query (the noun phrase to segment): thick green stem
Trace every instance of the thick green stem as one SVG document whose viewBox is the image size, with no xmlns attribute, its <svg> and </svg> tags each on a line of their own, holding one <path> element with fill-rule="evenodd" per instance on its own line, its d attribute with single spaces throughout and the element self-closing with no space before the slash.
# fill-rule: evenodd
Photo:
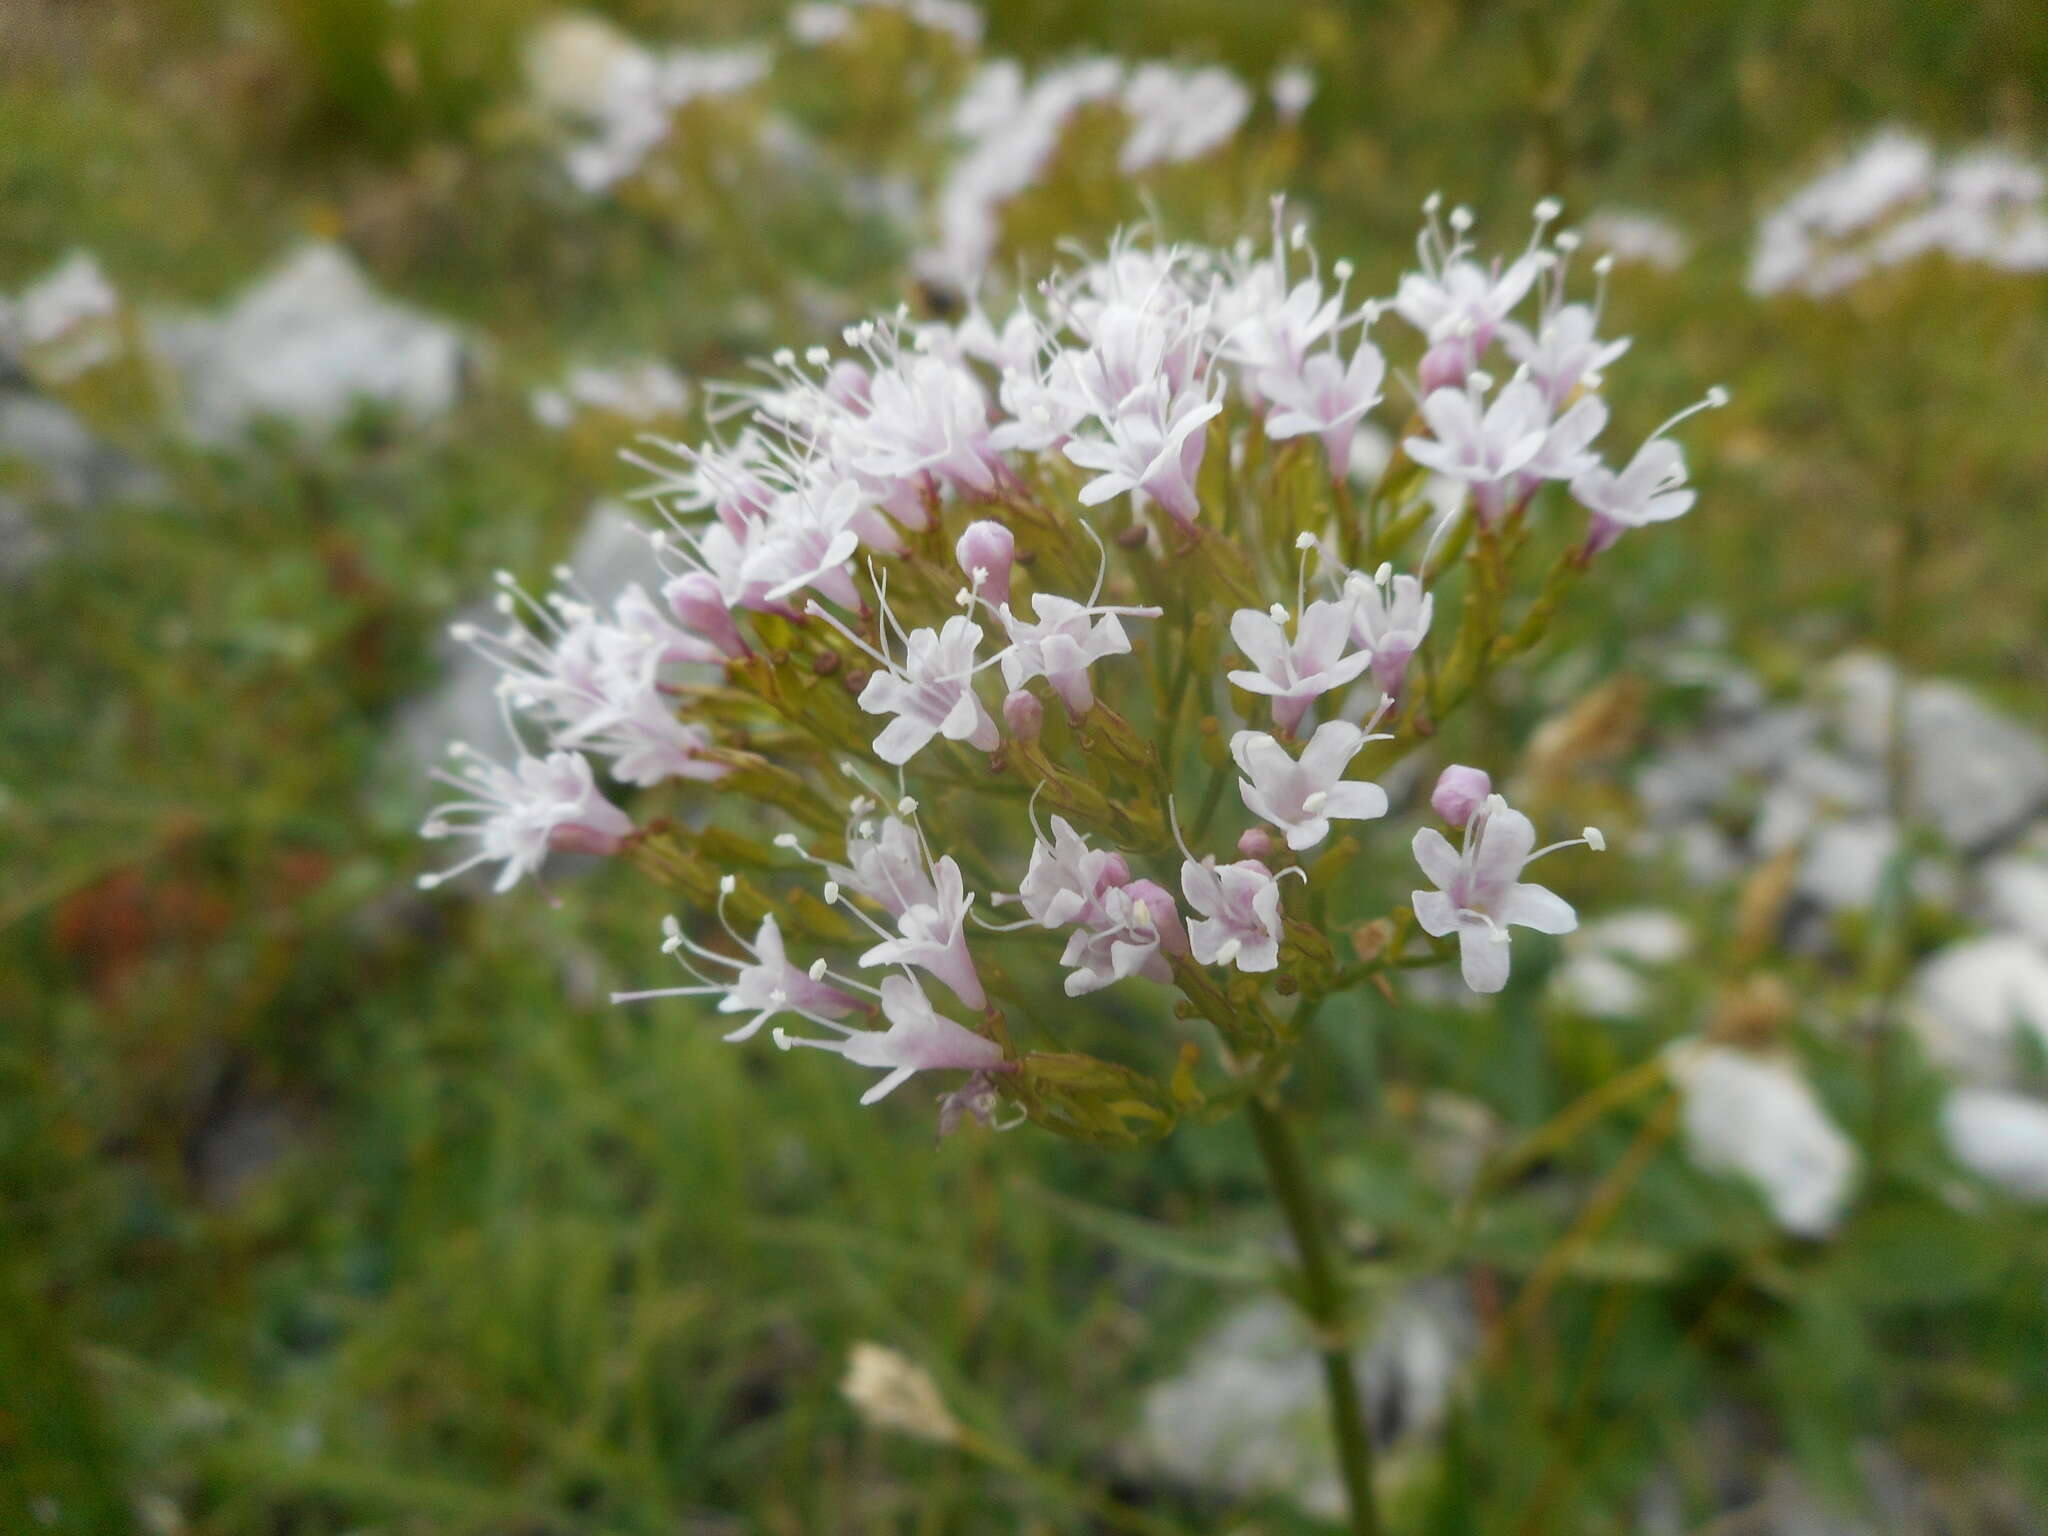
<svg viewBox="0 0 2048 1536">
<path fill-rule="evenodd" d="M 1372 1449 L 1352 1357 L 1347 1294 L 1297 1141 L 1284 1115 L 1256 1094 L 1247 1101 L 1247 1113 L 1268 1178 L 1286 1220 L 1297 1251 L 1299 1267 L 1299 1301 L 1315 1329 L 1339 1469 L 1346 1489 L 1353 1536 L 1381 1536 L 1374 1489 Z"/>
</svg>

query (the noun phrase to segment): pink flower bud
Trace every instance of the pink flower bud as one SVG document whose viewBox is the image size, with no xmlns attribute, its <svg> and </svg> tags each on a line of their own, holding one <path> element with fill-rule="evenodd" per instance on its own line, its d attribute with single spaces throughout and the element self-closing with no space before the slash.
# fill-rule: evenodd
<svg viewBox="0 0 2048 1536">
<path fill-rule="evenodd" d="M 1028 690 L 1019 689 L 1007 694 L 1002 705 L 1002 716 L 1011 736 L 1021 743 L 1028 744 L 1037 741 L 1043 726 L 1044 712 L 1042 703 Z"/>
<path fill-rule="evenodd" d="M 1265 829 L 1254 827 L 1244 832 L 1237 841 L 1237 850 L 1242 857 L 1262 861 L 1272 856 L 1274 849 L 1273 839 Z"/>
<path fill-rule="evenodd" d="M 729 657 L 743 656 L 747 650 L 721 593 L 716 579 L 707 572 L 695 571 L 673 579 L 663 585 L 663 594 L 680 627 L 689 633 L 708 642 Z"/>
<path fill-rule="evenodd" d="M 1010 581 L 1014 552 L 1014 537 L 1001 523 L 983 519 L 967 526 L 956 544 L 956 558 L 976 595 L 991 604 L 999 606 L 1010 601 Z M 977 571 L 983 572 L 982 579 L 977 583 L 974 576 Z"/>
<path fill-rule="evenodd" d="M 581 824 L 563 824 L 549 831 L 547 842 L 551 851 L 611 857 L 622 847 L 623 838 L 599 827 Z"/>
<path fill-rule="evenodd" d="M 1124 886 L 1131 882 L 1131 870 L 1122 852 L 1111 850 L 1104 857 L 1101 883 L 1105 886 Z"/>
<path fill-rule="evenodd" d="M 1453 764 L 1443 770 L 1431 794 L 1431 806 L 1445 822 L 1454 828 L 1463 828 L 1492 792 L 1491 777 L 1483 770 L 1469 766 Z"/>
<path fill-rule="evenodd" d="M 1141 879 L 1130 883 L 1125 889 L 1130 898 L 1145 909 L 1159 935 L 1161 950 L 1170 955 L 1188 954 L 1188 938 L 1172 894 L 1152 879 Z"/>
<path fill-rule="evenodd" d="M 1468 376 L 1476 365 L 1479 349 L 1471 336 L 1453 335 L 1435 343 L 1426 352 L 1419 365 L 1419 378 L 1424 394 L 1443 388 L 1462 388 Z"/>
</svg>

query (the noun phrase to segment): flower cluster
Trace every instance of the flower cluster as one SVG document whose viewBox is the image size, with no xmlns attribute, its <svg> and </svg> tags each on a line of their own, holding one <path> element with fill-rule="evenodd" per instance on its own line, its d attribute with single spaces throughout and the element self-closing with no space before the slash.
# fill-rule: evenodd
<svg viewBox="0 0 2048 1536">
<path fill-rule="evenodd" d="M 1400 905 L 1405 861 L 1359 857 L 1362 837 L 1393 810 L 1383 776 L 1543 634 L 1548 614 L 1622 532 L 1684 513 L 1693 498 L 1668 427 L 1606 461 L 1604 377 L 1628 343 L 1601 335 L 1601 302 L 1567 297 L 1574 242 L 1545 203 L 1521 252 L 1482 259 L 1464 209 L 1441 216 L 1432 200 L 1415 270 L 1385 299 L 1356 298 L 1349 263 L 1323 264 L 1277 202 L 1271 240 L 1222 251 L 1128 239 L 1001 308 L 976 304 L 951 324 L 896 313 L 847 328 L 841 347 L 778 352 L 755 382 L 728 387 L 725 435 L 645 457 L 662 583 L 629 588 L 605 610 L 568 590 L 535 600 L 503 578 L 501 627 L 459 634 L 496 665 L 520 760 L 501 768 L 468 753 L 430 835 L 468 834 L 509 885 L 558 848 L 626 856 L 710 921 L 669 918 L 665 947 L 745 1039 L 763 1030 L 881 1072 L 870 1101 L 921 1071 L 965 1073 L 941 1117 L 1014 1115 L 1092 1141 L 1158 1134 L 1205 1098 L 1191 1041 L 1170 1078 L 1071 1048 L 1090 1015 L 1022 1037 L 1076 999 L 1116 991 L 1115 1013 L 1208 1020 L 1232 1078 L 1256 1085 L 1285 1065 L 1301 1006 L 1399 969 L 1452 960 L 1477 992 L 1506 984 L 1512 927 L 1567 933 L 1575 911 L 1524 871 L 1554 847 L 1603 845 L 1597 830 L 1539 851 L 1535 826 L 1471 766 L 1444 769 L 1429 807 L 1463 842 L 1425 826 L 1411 840 L 1426 884 Z M 1393 458 L 1370 486 L 1353 478 L 1353 442 L 1393 391 L 1414 393 Z M 634 795 L 631 818 L 597 791 L 593 760 Z M 1551 560 L 1532 596 L 1517 578 L 1546 542 Z"/>
<path fill-rule="evenodd" d="M 1851 155 L 1829 167 L 1762 220 L 1751 260 L 1748 286 L 1759 295 L 1795 290 L 1817 298 L 1838 292 L 1876 271 L 1942 253 L 1955 260 L 2016 272 L 2048 270 L 2048 174 L 2039 166 L 1997 146 L 1982 146 L 1942 159 L 1924 139 L 1898 128 L 1882 130 Z"/>
</svg>

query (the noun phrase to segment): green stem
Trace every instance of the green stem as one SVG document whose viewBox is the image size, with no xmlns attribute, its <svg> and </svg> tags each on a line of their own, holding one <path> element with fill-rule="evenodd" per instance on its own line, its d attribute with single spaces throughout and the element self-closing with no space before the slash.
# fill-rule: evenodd
<svg viewBox="0 0 2048 1536">
<path fill-rule="evenodd" d="M 1381 1536 L 1373 1482 L 1373 1454 L 1352 1357 L 1347 1296 L 1298 1144 L 1284 1114 L 1256 1094 L 1247 1100 L 1247 1113 L 1266 1173 L 1294 1240 L 1299 1266 L 1299 1301 L 1313 1325 L 1322 1364 L 1330 1421 L 1350 1511 L 1350 1528 L 1355 1536 Z"/>
</svg>

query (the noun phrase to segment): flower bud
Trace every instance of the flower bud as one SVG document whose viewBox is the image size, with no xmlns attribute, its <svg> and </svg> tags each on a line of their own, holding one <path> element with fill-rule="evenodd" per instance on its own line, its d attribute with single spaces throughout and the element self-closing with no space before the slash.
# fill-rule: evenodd
<svg viewBox="0 0 2048 1536">
<path fill-rule="evenodd" d="M 1263 862 L 1274 854 L 1274 841 L 1264 828 L 1254 827 L 1243 833 L 1237 841 L 1237 850 L 1242 857 Z"/>
<path fill-rule="evenodd" d="M 990 520 L 981 520 L 966 527 L 956 544 L 956 558 L 976 595 L 990 604 L 999 606 L 1010 601 L 1010 581 L 1014 552 L 1014 537 L 1005 526 Z M 976 571 L 982 572 L 980 581 L 976 580 Z"/>
<path fill-rule="evenodd" d="M 1418 371 L 1420 383 L 1425 395 L 1440 388 L 1462 388 L 1476 361 L 1476 351 L 1470 338 L 1465 336 L 1450 336 L 1432 345 L 1421 360 Z"/>
<path fill-rule="evenodd" d="M 1043 727 L 1044 712 L 1042 703 L 1029 690 L 1019 689 L 1007 694 L 1002 705 L 1003 719 L 1012 737 L 1020 743 L 1029 744 L 1037 740 Z"/>
<path fill-rule="evenodd" d="M 1189 948 L 1187 934 L 1173 897 L 1164 887 L 1149 879 L 1138 879 L 1125 887 L 1126 894 L 1147 912 L 1160 939 L 1160 949 L 1168 955 L 1185 955 Z"/>
<path fill-rule="evenodd" d="M 1492 792 L 1490 776 L 1483 769 L 1455 764 L 1443 769 L 1431 795 L 1431 806 L 1444 821 L 1454 828 L 1463 828 Z"/>
<path fill-rule="evenodd" d="M 744 656 L 746 649 L 714 577 L 707 572 L 694 571 L 668 581 L 663 587 L 663 595 L 680 627 L 689 633 L 708 642 L 729 657 Z"/>
<path fill-rule="evenodd" d="M 598 826 L 571 823 L 557 826 L 548 833 L 547 843 L 550 851 L 610 857 L 618 853 L 624 842 L 623 837 Z"/>
</svg>

